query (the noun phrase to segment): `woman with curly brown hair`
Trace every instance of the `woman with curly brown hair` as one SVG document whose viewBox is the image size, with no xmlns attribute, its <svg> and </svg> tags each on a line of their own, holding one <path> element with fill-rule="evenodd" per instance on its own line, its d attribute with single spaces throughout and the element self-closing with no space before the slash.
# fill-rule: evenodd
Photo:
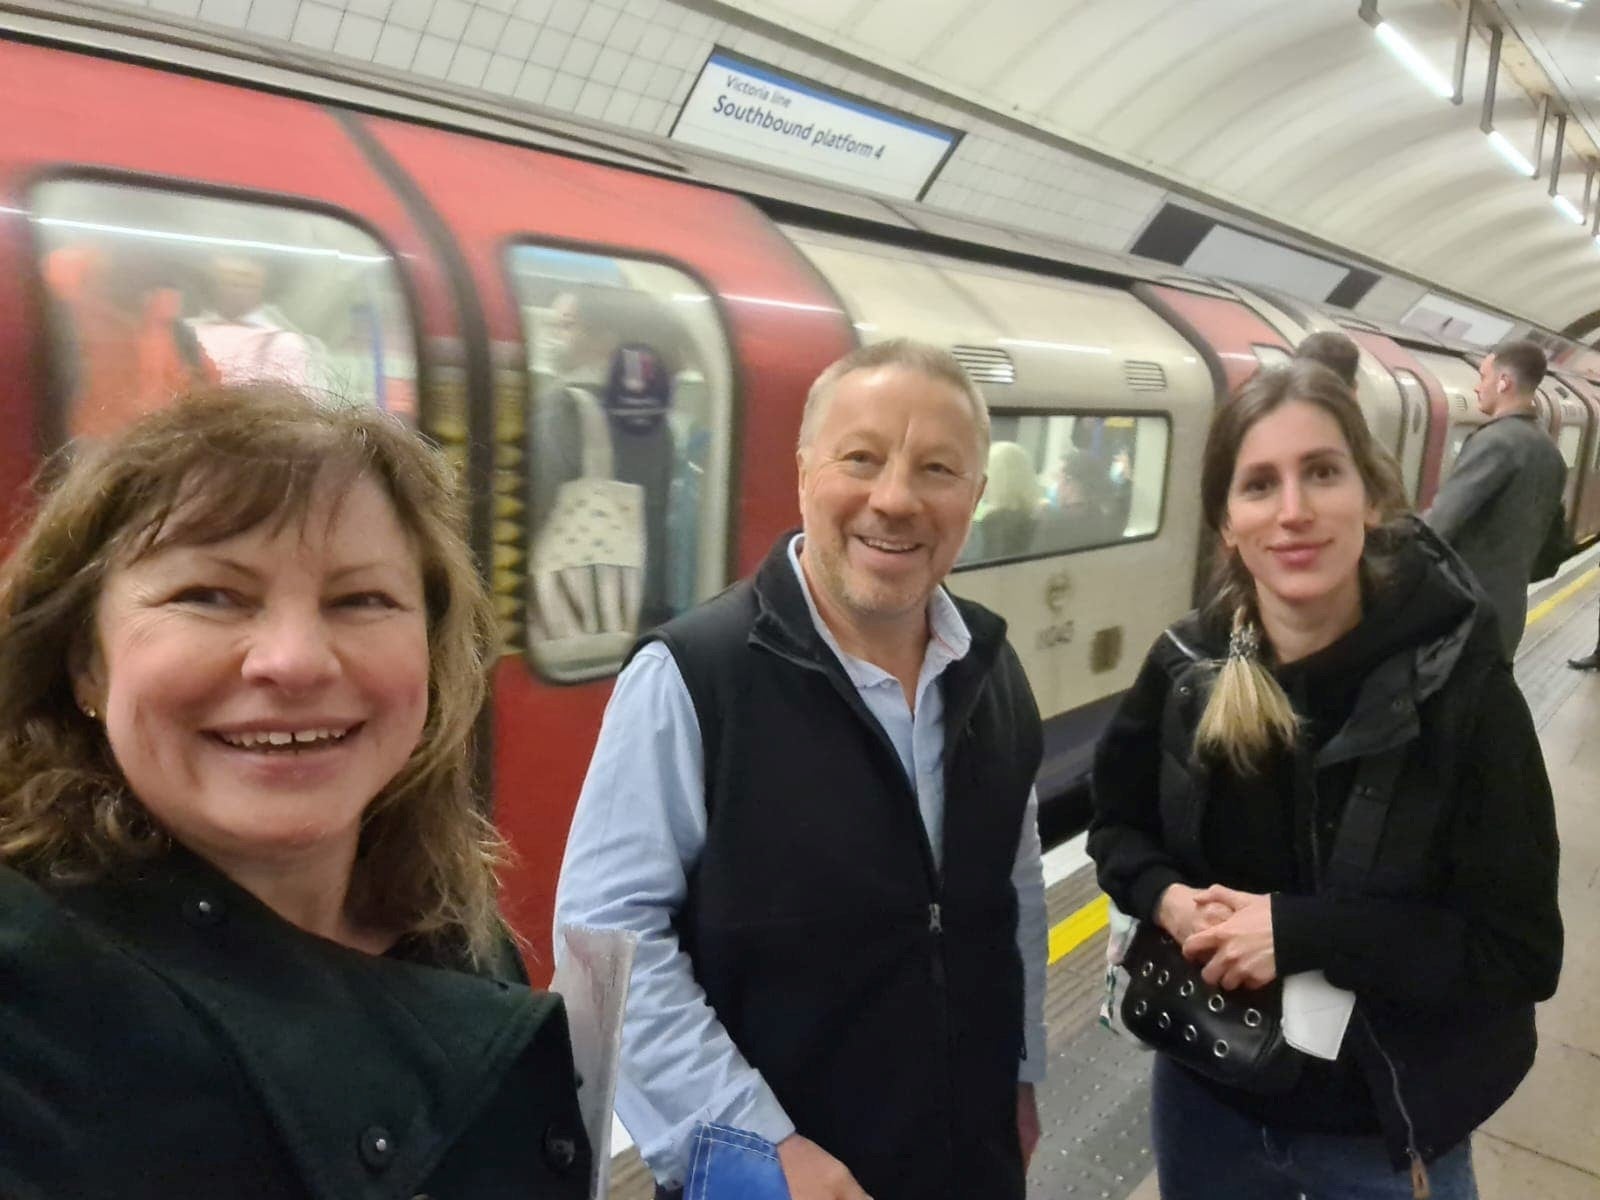
<svg viewBox="0 0 1600 1200">
<path fill-rule="evenodd" d="M 1205 520 L 1220 542 L 1209 602 L 1160 637 L 1097 750 L 1089 850 L 1111 900 L 1179 945 L 1182 956 L 1147 978 L 1149 1039 L 1157 1044 L 1152 1091 L 1154 1145 L 1163 1200 L 1351 1200 L 1432 1195 L 1438 1200 L 1476 1197 L 1467 1136 L 1507 1099 L 1533 1062 L 1534 1003 L 1555 991 L 1563 938 L 1556 900 L 1557 841 L 1552 799 L 1531 717 L 1499 650 L 1494 616 L 1459 559 L 1406 510 L 1394 462 L 1374 441 L 1347 386 L 1317 362 L 1260 372 L 1217 412 L 1203 460 L 1201 492 Z M 1247 1063 L 1238 1058 L 1246 1041 L 1266 1025 L 1278 981 L 1315 978 L 1342 990 L 1349 1022 L 1322 1045 L 1293 1028 L 1292 1001 L 1282 998 L 1284 1041 Z M 1199 1034 L 1212 1020 L 1242 1019 L 1239 1033 Z"/>
<path fill-rule="evenodd" d="M 563 1014 L 557 1000 L 528 992 L 495 906 L 495 869 L 503 846 L 470 795 L 471 739 L 494 647 L 493 612 L 460 534 L 460 514 L 447 466 L 407 430 L 381 413 L 329 408 L 281 389 L 250 387 L 193 398 L 152 416 L 66 465 L 0 574 L 0 1044 L 0 1195 L 273 1198 L 421 1193 L 488 1198 L 586 1195 L 587 1159 Z"/>
</svg>

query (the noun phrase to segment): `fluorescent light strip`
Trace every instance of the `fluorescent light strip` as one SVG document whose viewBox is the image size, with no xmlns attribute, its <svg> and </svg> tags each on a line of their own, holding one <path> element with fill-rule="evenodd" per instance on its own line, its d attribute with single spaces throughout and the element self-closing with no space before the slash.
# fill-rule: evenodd
<svg viewBox="0 0 1600 1200">
<path fill-rule="evenodd" d="M 57 218 L 42 217 L 36 219 L 36 223 L 43 226 L 114 234 L 158 240 L 266 251 L 312 257 L 331 258 L 352 263 L 375 264 L 390 262 L 387 256 L 359 255 L 328 248 L 317 248 L 234 238 L 216 237 Z"/>
<path fill-rule="evenodd" d="M 1376 36 L 1389 52 L 1400 61 L 1431 91 L 1443 99 L 1454 99 L 1454 87 L 1400 32 L 1387 22 L 1381 22 L 1373 28 Z"/>
<path fill-rule="evenodd" d="M 1580 225 L 1584 223 L 1584 216 L 1566 196 L 1558 195 L 1551 199 L 1555 207 L 1572 222 Z"/>
<path fill-rule="evenodd" d="M 1536 173 L 1533 164 L 1507 139 L 1497 129 L 1488 134 L 1489 142 L 1511 166 L 1521 174 L 1531 178 Z"/>
<path fill-rule="evenodd" d="M 996 339 L 999 345 L 1033 349 L 1052 350 L 1102 356 L 1109 356 L 1112 351 L 1103 347 L 1057 342 L 1045 340 L 1024 339 L 1000 337 Z"/>
</svg>

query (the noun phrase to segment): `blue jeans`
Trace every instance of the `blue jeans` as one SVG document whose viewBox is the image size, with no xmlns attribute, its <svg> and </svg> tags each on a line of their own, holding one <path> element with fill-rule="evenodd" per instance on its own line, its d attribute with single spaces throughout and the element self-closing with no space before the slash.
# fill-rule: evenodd
<svg viewBox="0 0 1600 1200">
<path fill-rule="evenodd" d="M 789 1200 L 790 1195 L 774 1145 L 756 1134 L 726 1126 L 701 1123 L 697 1125 L 691 1139 L 688 1179 L 680 1192 L 657 1188 L 658 1200 Z"/>
<path fill-rule="evenodd" d="M 1217 1099 L 1184 1070 L 1157 1053 L 1152 1076 L 1153 1143 L 1162 1200 L 1362 1200 L 1412 1200 L 1411 1174 L 1393 1169 L 1382 1139 L 1376 1136 L 1324 1134 L 1274 1130 L 1236 1112 Z M 1479 1200 L 1467 1142 L 1427 1165 L 1434 1200 Z"/>
</svg>

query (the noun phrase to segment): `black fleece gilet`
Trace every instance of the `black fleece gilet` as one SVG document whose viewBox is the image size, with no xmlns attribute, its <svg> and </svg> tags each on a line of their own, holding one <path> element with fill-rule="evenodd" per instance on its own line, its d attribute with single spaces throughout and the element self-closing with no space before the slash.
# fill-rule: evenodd
<svg viewBox="0 0 1600 1200">
<path fill-rule="evenodd" d="M 1039 716 L 1020 664 L 1004 638 L 1004 621 L 977 605 L 955 601 L 973 637 L 970 652 L 941 675 L 945 714 L 943 871 L 936 871 L 914 793 L 893 746 L 816 630 L 788 556 L 785 534 L 755 576 L 650 635 L 671 650 L 697 709 L 705 751 L 707 835 L 677 930 L 712 1007 L 747 1060 L 761 1073 L 801 1133 L 840 1159 L 875 1200 L 1021 1200 L 1024 1190 L 1016 1123 L 1016 1087 L 1023 1037 L 1023 988 L 1012 873 L 1026 802 L 1042 754 Z"/>
</svg>

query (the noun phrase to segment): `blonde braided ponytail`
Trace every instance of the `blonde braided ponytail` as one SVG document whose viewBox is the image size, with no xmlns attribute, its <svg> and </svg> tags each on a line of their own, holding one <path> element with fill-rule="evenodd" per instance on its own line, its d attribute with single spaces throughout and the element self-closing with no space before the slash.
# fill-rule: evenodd
<svg viewBox="0 0 1600 1200">
<path fill-rule="evenodd" d="M 1274 749 L 1294 746 L 1300 725 L 1284 689 L 1260 661 L 1261 634 L 1247 604 L 1235 608 L 1227 656 L 1220 666 L 1207 703 L 1196 729 L 1195 746 L 1200 753 L 1223 759 L 1238 774 L 1254 774 Z"/>
</svg>

